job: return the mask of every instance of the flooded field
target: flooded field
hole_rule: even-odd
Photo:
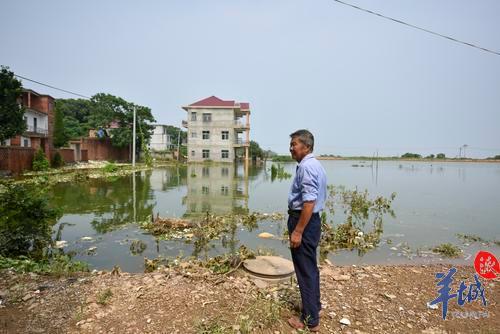
[[[251,249],[290,257],[287,240],[282,240],[286,225],[287,195],[292,179],[277,176],[270,170],[273,163],[268,162],[265,167],[250,167],[246,174],[243,165],[196,165],[164,167],[125,176],[95,179],[77,183],[61,183],[55,186],[51,195],[51,201],[63,209],[64,214],[54,228],[60,239],[68,242],[65,251],[74,251],[76,259],[87,261],[94,269],[110,269],[116,264],[126,271],[139,272],[144,271],[144,258],[187,256],[207,257],[234,251],[242,244]],[[341,250],[329,253],[328,258],[335,264],[395,264],[439,261],[440,257],[429,252],[430,247],[449,242],[458,246],[464,251],[458,259],[447,259],[448,262],[472,263],[472,257],[479,248],[498,251],[500,236],[500,163],[483,163],[382,161],[373,167],[369,161],[321,161],[328,175],[328,183],[348,189],[368,190],[370,197],[396,195],[392,205],[396,217],[384,217],[383,230],[379,246],[361,255],[355,250]],[[281,213],[285,219],[263,219],[253,228],[239,226],[231,234],[213,242],[201,251],[194,246],[195,241],[181,236],[169,240],[157,239],[140,226],[158,212],[161,217],[173,217],[200,220],[208,212],[216,214]],[[457,234],[480,236],[482,241],[462,240]],[[295,163],[282,164],[286,173],[294,174]],[[343,223],[344,213],[336,211],[333,224]],[[257,236],[264,231],[275,236],[266,240]]]

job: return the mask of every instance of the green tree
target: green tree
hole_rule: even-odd
[[[69,139],[68,135],[65,129],[64,119],[64,115],[62,110],[56,108],[55,112],[54,121],[54,130],[53,137],[54,135],[53,143],[56,148],[58,148],[66,145]]]
[[[142,131],[143,136],[137,136],[137,143],[136,147],[140,148],[142,139],[147,143],[149,142],[153,128],[149,123],[156,122],[149,107],[136,105],[121,98],[108,94],[100,93],[95,95],[91,99],[91,114],[89,117],[89,127],[97,129],[109,129],[111,140],[113,145],[117,147],[126,147],[132,142],[133,108],[136,107],[137,123],[137,134],[139,126]],[[109,125],[114,122],[118,123],[118,128],[110,129]]]
[[[22,93],[22,83],[14,77],[14,73],[10,71],[8,67],[4,66],[1,66],[0,75],[0,142],[21,134],[26,130],[26,123],[24,119],[24,108],[18,104],[18,100]]]
[[[0,182],[0,256],[13,257],[24,255],[29,256],[35,259],[41,259],[43,255],[43,251],[51,242],[51,232],[52,226],[60,215],[59,211],[49,206],[48,199],[43,187],[37,186],[31,186],[23,184],[16,184],[8,182]]]
[[[445,159],[445,154],[443,153],[438,153],[436,156],[437,159]]]
[[[55,102],[55,112],[61,111],[64,116],[63,120],[65,132],[65,136],[68,138],[76,138],[88,135],[89,125],[89,120],[92,110],[92,105],[91,101],[83,99],[57,99]]]
[[[262,149],[260,148],[259,144],[255,141],[251,140],[249,144],[249,154],[251,158],[257,158],[257,157],[262,159],[264,157],[264,153]]]
[[[423,157],[419,154],[413,153],[409,153],[409,152],[404,154],[400,157],[405,158],[411,158],[418,159]]]

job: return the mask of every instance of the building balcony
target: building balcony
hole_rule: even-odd
[[[187,128],[188,128],[188,121],[186,120],[182,120],[182,127]]]
[[[233,125],[235,129],[248,129],[250,128],[249,124],[246,124],[238,120],[235,120]]]
[[[234,145],[236,147],[242,147],[249,146],[249,142],[244,139],[241,139],[239,138],[235,140]]]
[[[47,137],[48,135],[48,129],[41,128],[39,127],[35,127],[32,125],[27,125],[27,128],[24,134],[26,135],[24,136],[32,136]]]

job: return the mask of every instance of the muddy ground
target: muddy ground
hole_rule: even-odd
[[[289,279],[277,286],[248,276],[242,268],[227,275],[216,275],[198,266],[184,263],[174,268],[163,268],[156,272],[143,274],[98,272],[59,277],[30,274],[17,274],[7,270],[0,272],[0,333],[267,333],[294,333],[285,320],[296,312],[299,302],[295,281]],[[479,299],[458,307],[456,300],[450,300],[447,320],[442,320],[441,304],[437,310],[429,308],[426,303],[438,296],[435,272],[448,272],[450,265],[340,267],[326,264],[321,266],[321,286],[323,310],[320,333],[500,333],[499,301],[500,291],[498,280],[480,280],[484,283],[487,306],[482,305]],[[462,279],[468,285],[474,282],[474,267],[458,267],[452,286],[454,293]],[[340,324],[347,319],[350,325]]]

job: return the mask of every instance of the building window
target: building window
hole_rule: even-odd
[[[208,149],[204,149],[203,151],[202,149],[202,158],[204,159],[208,159],[210,156],[210,151]]]
[[[205,139],[209,139],[210,137],[210,131],[206,130],[205,129],[202,133],[202,138]]]
[[[191,156],[194,157],[195,156],[195,152],[193,149],[191,152]]]
[[[229,131],[222,131],[222,140],[228,140],[229,138]]]
[[[228,186],[221,186],[221,195],[226,196],[228,196],[229,192],[229,190]]]
[[[210,191],[209,192],[209,187],[207,186],[202,186],[202,194],[205,195],[209,195]]]
[[[197,113],[195,112],[191,112],[191,121],[196,121],[197,119]]]
[[[209,177],[210,173],[209,167],[203,167],[202,170],[202,176],[205,177]]]
[[[211,116],[213,115],[210,113],[203,113],[203,122],[211,122],[212,118]]]
[[[222,167],[221,170],[221,176],[228,176],[229,174],[229,169],[226,167]]]
[[[229,150],[222,150],[221,153],[222,158],[224,159],[228,159],[229,157]]]
[[[191,131],[191,138],[197,138],[197,134],[194,130],[192,133]]]

